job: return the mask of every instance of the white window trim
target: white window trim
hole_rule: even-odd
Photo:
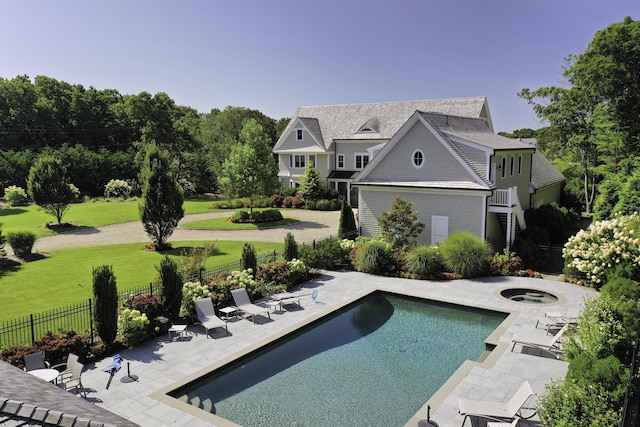
[[[518,175],[521,175],[522,173],[522,167],[523,157],[520,153],[520,155],[518,155]]]
[[[345,154],[337,154],[336,159],[336,169],[340,170],[344,170],[345,168]],[[342,166],[340,166],[340,164],[342,161]]]
[[[302,169],[306,168],[307,160],[307,155],[303,154],[291,154],[290,157],[290,161],[289,163],[290,169]],[[296,157],[301,157],[304,161],[304,165],[302,166],[296,166]]]
[[[515,158],[512,154],[510,157],[510,171],[509,176],[514,176],[515,170]]]
[[[303,141],[304,139],[304,134],[303,129],[296,129],[296,140],[299,141]]]
[[[424,166],[426,159],[426,157],[422,149],[417,148],[419,149],[414,150],[411,156],[411,162],[412,166],[416,169],[420,169]],[[420,165],[417,165],[415,161],[415,157],[417,153],[420,153],[422,157],[422,161],[421,161]]]
[[[503,178],[503,180],[506,176],[506,156],[503,156],[501,159],[501,178]]]

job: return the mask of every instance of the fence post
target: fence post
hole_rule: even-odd
[[[312,247],[315,251],[316,247],[316,242],[314,238],[312,241]]]
[[[31,336],[31,340],[33,344],[35,341],[35,336],[34,323],[33,314],[30,314],[30,320]]]
[[[94,345],[94,336],[93,317],[92,304],[92,300],[90,297],[88,301],[89,305],[89,319],[90,327],[91,343],[92,348]]]
[[[151,292],[149,292],[152,297],[153,295],[153,282],[150,282],[149,285],[149,291]]]

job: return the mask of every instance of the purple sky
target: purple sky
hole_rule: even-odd
[[[230,105],[258,109],[272,118],[290,117],[298,106],[478,96],[487,96],[496,131],[541,127],[530,106],[515,95],[520,89],[563,84],[562,71],[565,56],[582,53],[597,31],[628,16],[640,20],[640,0],[325,0],[163,0],[59,1],[0,0],[0,77],[10,79],[20,75],[44,75],[73,84],[100,89],[113,88],[124,94],[165,92],[179,104],[191,106],[201,112]]]

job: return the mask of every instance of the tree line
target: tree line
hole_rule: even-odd
[[[135,181],[144,157],[145,148],[152,143],[169,153],[178,178],[188,191],[201,192],[217,191],[222,167],[234,147],[241,143],[240,133],[245,123],[253,118],[262,128],[272,147],[288,123],[289,118],[273,119],[258,111],[242,107],[228,106],[224,110],[214,109],[207,113],[201,113],[190,107],[177,105],[166,93],[127,95],[120,94],[116,89],[97,89],[69,83],[45,76],[37,76],[32,80],[27,76],[18,76],[12,79],[0,78],[0,188],[15,185],[26,188],[29,169],[42,154],[58,158],[66,165],[69,176],[84,196],[94,197],[103,195],[106,184],[113,178]]]

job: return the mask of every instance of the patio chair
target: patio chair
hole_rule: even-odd
[[[24,357],[25,367],[24,365],[24,370],[28,372],[33,370],[40,369],[45,369],[49,367],[49,363],[45,361],[43,352],[35,352],[37,353],[26,354]]]
[[[570,326],[570,324],[565,324],[556,335],[552,336],[547,335],[541,336],[538,334],[515,334],[512,339],[512,346],[511,351],[513,352],[516,345],[538,348],[553,353],[557,359],[558,355],[555,352],[561,352],[560,340],[565,332]]]
[[[540,318],[536,319],[536,323],[535,327],[538,328],[541,324],[546,330],[548,334],[551,329],[561,329],[565,324],[576,325],[578,322],[578,317],[574,315],[564,315],[560,313],[545,313],[545,316]]]
[[[84,365],[77,361],[73,364],[72,374],[57,385],[66,391],[74,390],[76,394],[78,394],[85,398],[86,398],[86,392],[82,383],[82,379],[81,378]]]
[[[262,315],[266,313],[270,320],[270,313],[268,308],[264,308],[259,306],[252,303],[245,288],[239,288],[231,290],[232,295],[236,305],[239,311],[243,312],[251,316],[254,324],[255,324],[255,315]]]
[[[229,332],[227,322],[216,316],[211,298],[201,298],[203,299],[194,300],[196,311],[196,323],[204,327],[207,338],[209,337],[209,330],[220,327],[225,327],[228,336]]]
[[[488,422],[486,427],[516,427],[520,419],[518,418],[514,418],[514,419],[511,423],[495,422]]]
[[[459,413],[464,416],[462,426],[464,426],[467,418],[481,418],[501,422],[514,422],[515,418],[527,419],[533,417],[537,409],[525,407],[526,402],[535,395],[531,388],[529,382],[525,381],[507,403],[472,400],[465,399],[459,400]],[[523,412],[528,409],[533,412],[524,416]]]
[[[71,353],[67,356],[67,360],[65,363],[61,363],[53,366],[50,368],[60,371],[60,373],[58,377],[58,381],[63,381],[67,378],[71,376],[73,369],[74,365],[78,362],[79,356]]]

